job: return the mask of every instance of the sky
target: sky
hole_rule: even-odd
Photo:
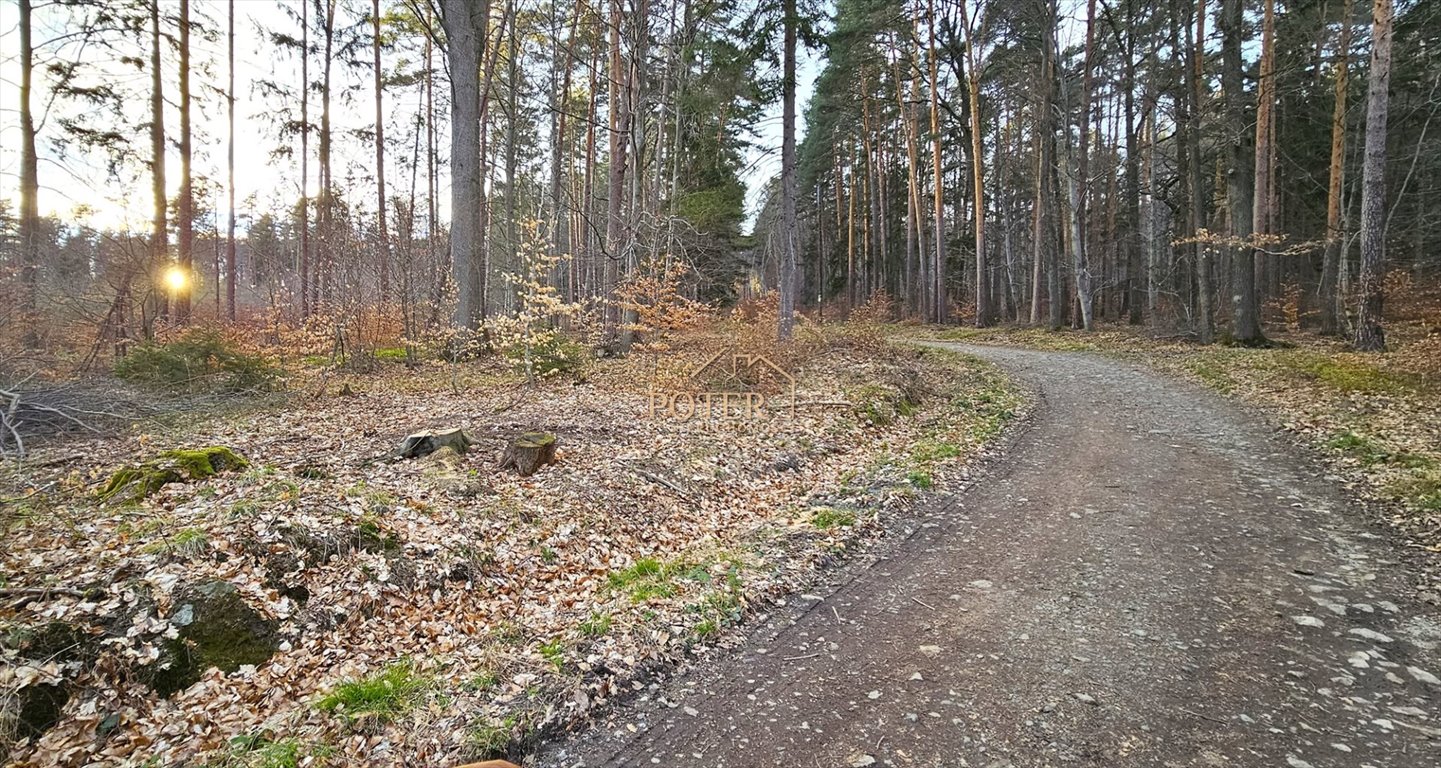
[[[299,59],[278,51],[268,41],[268,30],[298,31],[298,26],[279,5],[287,3],[298,11],[300,0],[236,0],[236,193],[242,233],[247,208],[274,209],[299,194],[299,158],[274,158],[271,151],[281,145],[268,104],[256,86],[264,80],[292,83],[300,81]],[[102,158],[60,157],[46,139],[55,134],[57,114],[43,114],[48,81],[42,62],[54,49],[43,44],[61,32],[54,19],[37,13],[35,37],[38,58],[33,103],[40,124],[40,212],[70,219],[84,219],[92,228],[145,231],[152,205],[148,172],[136,166],[125,170],[121,179],[109,178]],[[193,67],[210,66],[210,74],[192,77],[195,166],[195,175],[224,180],[227,128],[224,102],[213,87],[225,87],[226,3],[221,0],[193,0],[191,13],[216,31],[216,40],[192,36]],[[19,141],[19,65],[18,6],[13,0],[0,0],[0,197],[18,201]],[[764,183],[780,171],[780,103],[772,104],[759,124],[757,147],[750,150],[746,175],[748,221],[752,221],[762,202]],[[335,129],[370,129],[374,119],[374,101],[368,84],[369,68],[346,72],[337,66],[337,76],[359,86],[335,107]],[[373,144],[348,139],[336,142],[336,183],[373,186]],[[413,114],[421,102],[417,89],[388,90],[385,97],[392,141],[412,135],[404,115]],[[167,139],[173,144],[167,162],[169,196],[178,195],[178,104],[172,79],[167,82]],[[798,113],[802,115],[823,61],[819,52],[804,51],[798,70]],[[138,126],[149,118],[147,103],[127,104],[129,123],[118,130],[134,134],[142,152],[148,154],[148,138]],[[408,188],[410,181],[392,150],[387,157],[387,181],[392,195]],[[119,78],[132,81],[149,77],[115,63],[95,62]],[[163,66],[172,75],[178,68],[173,51],[165,51]],[[315,193],[315,142],[312,138],[309,191]],[[226,203],[222,190],[209,203],[223,209]],[[447,200],[446,178],[441,179],[440,201]],[[172,14],[177,13],[178,1],[161,5]],[[357,194],[359,205],[369,204],[373,197]],[[77,207],[84,205],[91,212],[77,216]],[[82,55],[98,60],[93,49]]]

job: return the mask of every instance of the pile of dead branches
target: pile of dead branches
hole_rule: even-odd
[[[23,458],[30,443],[47,437],[78,433],[104,434],[112,432],[149,415],[152,409],[114,393],[74,383],[52,384],[34,383],[28,378],[13,384],[0,384],[0,458]]]

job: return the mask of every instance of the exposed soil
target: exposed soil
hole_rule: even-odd
[[[949,345],[1002,364],[1042,395],[1032,427],[1016,439],[1007,460],[977,486],[943,499],[901,544],[825,596],[805,596],[757,627],[742,650],[654,687],[571,741],[546,745],[538,759],[545,766],[1132,766],[1433,766],[1441,762],[1441,616],[1416,599],[1397,549],[1310,459],[1247,413],[1200,389],[1124,363],[1085,354]]]

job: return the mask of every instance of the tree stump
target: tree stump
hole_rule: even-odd
[[[422,432],[409,435],[403,440],[398,449],[398,453],[401,458],[416,458],[426,456],[444,447],[450,448],[458,454],[465,454],[474,442],[461,428],[454,428],[436,432]]]
[[[523,433],[513,440],[502,457],[498,469],[514,468],[521,477],[528,477],[543,466],[554,463],[557,438],[553,434],[541,432]]]

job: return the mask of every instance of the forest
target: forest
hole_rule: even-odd
[[[463,20],[425,3],[282,3],[248,39],[261,47],[239,55],[285,62],[235,85],[235,13],[215,3],[19,3],[19,82],[18,185],[2,212],[9,326],[28,348],[56,346],[94,367],[191,320],[254,323],[371,348],[403,338],[409,347],[454,325],[473,330],[521,311],[525,298],[508,279],[542,256],[558,298],[591,307],[607,346],[629,336],[623,286],[667,274],[686,298],[722,306],[775,291],[802,312],[840,317],[879,293],[894,299],[896,316],[985,327],[1000,322],[1089,328],[1107,320],[1152,325],[1208,342],[1263,343],[1267,327],[1311,329],[1378,348],[1386,273],[1434,281],[1437,228],[1437,13],[1427,2],[1382,9],[1352,2],[1252,3],[948,3],[842,2],[830,8],[738,3],[532,4],[518,0],[474,6]],[[72,196],[80,207],[40,215],[41,165],[51,180],[106,174],[127,199],[151,197],[150,220],[97,228],[93,209],[115,203]],[[236,101],[264,134],[239,137],[243,163],[272,163],[276,188],[235,200]],[[818,52],[804,114],[795,104],[796,48]],[[173,264],[185,289],[169,288],[160,275]]]
[[[54,0],[0,0],[0,765],[273,767],[452,764],[503,758],[525,765],[1036,765],[1329,765],[1339,752],[1404,767],[1435,746],[1441,616],[1441,123],[1441,3],[1409,0]],[[1322,674],[1380,685],[1373,698],[1322,707]],[[1066,634],[1088,622],[1125,639],[1098,650]],[[1208,741],[1196,719],[1237,728],[1236,742]],[[794,698],[793,715],[750,713]]]

